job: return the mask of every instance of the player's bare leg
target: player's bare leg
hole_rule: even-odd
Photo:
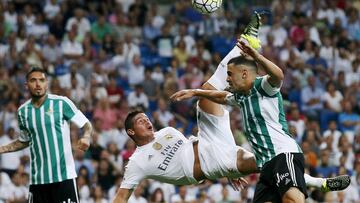
[[[291,187],[282,197],[282,202],[285,203],[305,203],[305,196],[299,189],[295,187]]]
[[[240,147],[237,153],[237,166],[238,170],[240,173],[245,175],[258,172],[257,168],[254,154]],[[224,111],[223,107],[219,104],[209,101],[211,100],[204,99],[200,99],[198,104],[202,111],[207,112],[205,113],[211,114],[217,116],[222,116],[224,115]],[[207,83],[205,83],[202,87],[202,89],[210,90],[214,90],[217,88],[214,88],[211,84]],[[230,128],[230,124],[229,122],[229,126]]]

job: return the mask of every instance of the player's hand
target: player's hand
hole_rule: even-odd
[[[79,150],[86,151],[90,146],[90,138],[88,137],[82,137],[79,141],[78,139],[77,147]]]
[[[254,59],[258,58],[259,54],[260,55],[258,51],[253,48],[247,43],[245,43],[242,39],[238,39],[236,44],[241,50],[243,55],[252,57]]]
[[[246,179],[244,178],[232,179],[228,178],[228,181],[230,185],[231,185],[235,192],[236,191],[240,191],[240,189],[244,189],[245,187],[248,183]]]
[[[171,99],[174,101],[180,101],[188,99],[195,96],[194,90],[190,89],[184,89],[186,90],[182,90],[177,92],[170,96],[170,100]]]

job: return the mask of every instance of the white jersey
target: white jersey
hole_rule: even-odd
[[[195,184],[199,182],[193,177],[194,155],[192,141],[188,140],[181,132],[171,127],[167,127],[155,133],[155,139],[151,142],[145,145],[138,147],[130,158],[129,162],[125,168],[125,174],[120,188],[133,189],[142,180],[146,178],[158,180],[158,181],[172,184],[181,185]]]

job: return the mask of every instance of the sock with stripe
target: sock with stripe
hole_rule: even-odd
[[[304,174],[305,181],[306,185],[311,187],[322,188],[323,185],[326,180],[327,179],[321,178],[313,177],[307,174]]]

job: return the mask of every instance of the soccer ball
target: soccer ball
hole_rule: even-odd
[[[223,0],[192,0],[192,5],[194,9],[201,13],[205,14],[209,14],[215,11],[219,8],[221,7],[222,1]]]

